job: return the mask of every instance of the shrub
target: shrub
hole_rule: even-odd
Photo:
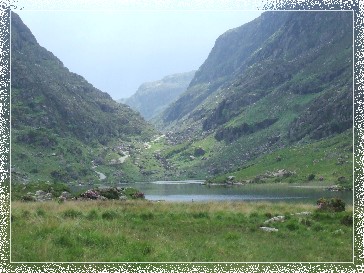
[[[341,224],[348,226],[352,226],[353,222],[353,216],[351,215],[345,215],[341,220]]]
[[[200,147],[197,147],[196,149],[195,147],[194,156],[198,157],[204,155],[206,153],[204,149]]]
[[[119,195],[120,195],[119,191],[115,188],[111,188],[103,190],[100,191],[100,195],[101,195],[107,198],[108,199],[119,199]]]
[[[91,189],[89,190],[88,190],[84,193],[80,194],[80,198],[81,197],[89,199],[98,199],[100,195],[98,191]]]
[[[132,196],[133,199],[144,199],[145,198],[144,193],[137,191],[139,192],[134,193]]]
[[[318,208],[318,210],[325,211],[338,212],[345,211],[345,202],[343,201],[339,198],[332,198],[328,200],[324,198],[320,198],[317,202]]]
[[[271,218],[273,217],[272,213],[268,212],[267,213],[266,211],[265,216],[270,219]]]
[[[315,179],[315,174],[309,174],[307,179],[309,180],[307,181],[311,181]]]
[[[298,224],[294,222],[291,222],[286,225],[286,226],[288,230],[292,231],[297,230],[299,229],[299,225]]]
[[[27,194],[25,196],[24,194],[21,198],[21,201],[26,202],[35,202],[36,200],[36,199],[33,195]]]
[[[137,199],[144,199],[144,193],[140,192],[136,189],[132,188],[126,188],[124,189],[124,193],[128,198]]]

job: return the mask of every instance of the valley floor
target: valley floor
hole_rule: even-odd
[[[12,262],[125,262],[353,262],[353,246],[352,207],[347,207],[345,212],[318,212],[315,204],[269,203],[265,202],[249,203],[240,202],[180,203],[141,201],[70,201],[59,203],[53,201],[28,203],[16,201],[11,203],[11,258]],[[276,216],[284,216],[284,221],[267,221]],[[262,226],[275,229],[271,232],[263,231]]]

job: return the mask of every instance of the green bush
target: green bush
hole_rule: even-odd
[[[34,197],[33,196],[28,194],[28,192],[35,193],[36,191],[41,190],[47,193],[52,193],[52,195],[57,197],[61,195],[63,191],[71,192],[69,186],[63,183],[51,182],[45,182],[41,181],[43,182],[32,182],[27,184],[23,184],[17,183],[12,184],[11,193],[11,199],[13,200],[32,201],[36,201]]]
[[[309,174],[307,179],[309,180],[307,181],[311,181],[315,179],[315,174]]]
[[[353,216],[351,215],[345,215],[341,220],[341,224],[348,226],[352,226],[353,222]]]
[[[288,230],[293,231],[298,230],[299,228],[299,227],[298,223],[291,221],[287,223],[286,226]]]
[[[108,188],[110,189],[100,190],[100,195],[101,195],[107,198],[108,199],[119,199],[119,195],[120,195],[119,191],[115,188]]]
[[[321,198],[317,201],[318,209],[319,210],[323,211],[338,212],[345,211],[345,202],[339,198],[333,198],[329,199]]]
[[[36,198],[34,196],[27,194],[25,196],[24,194],[21,198],[21,201],[28,202],[35,202],[36,200]]]

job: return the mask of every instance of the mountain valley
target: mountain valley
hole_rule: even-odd
[[[132,107],[113,101],[109,95],[95,88],[80,76],[70,72],[52,53],[41,47],[17,14],[12,13],[12,89],[11,93],[12,135],[12,184],[48,181],[70,185],[115,185],[119,183],[162,180],[201,179],[211,183],[231,183],[228,177],[234,177],[234,183],[262,183],[271,182],[304,183],[314,180],[329,185],[338,184],[347,188],[352,188],[352,121],[353,117],[352,92],[352,20],[350,12],[283,12],[266,12],[249,23],[226,32],[219,37],[206,60],[197,71],[169,76],[157,82],[143,84],[128,102]],[[287,175],[273,175],[283,169]],[[166,90],[174,94],[167,99]]]

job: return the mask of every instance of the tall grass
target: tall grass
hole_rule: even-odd
[[[140,201],[74,201],[61,204],[54,202],[32,203],[12,202],[11,238],[11,261],[29,262],[74,261],[128,262],[156,261],[161,262],[173,261],[178,262],[208,261],[251,262],[273,262],[308,261],[313,262],[352,261],[352,226],[350,221],[351,211],[338,213],[317,213],[314,206],[305,204],[217,202],[205,203],[175,203]],[[272,233],[265,232],[259,229],[267,219],[277,215],[286,215],[286,222],[265,224],[280,231]],[[306,216],[294,214],[303,211],[309,211],[313,213]]]

